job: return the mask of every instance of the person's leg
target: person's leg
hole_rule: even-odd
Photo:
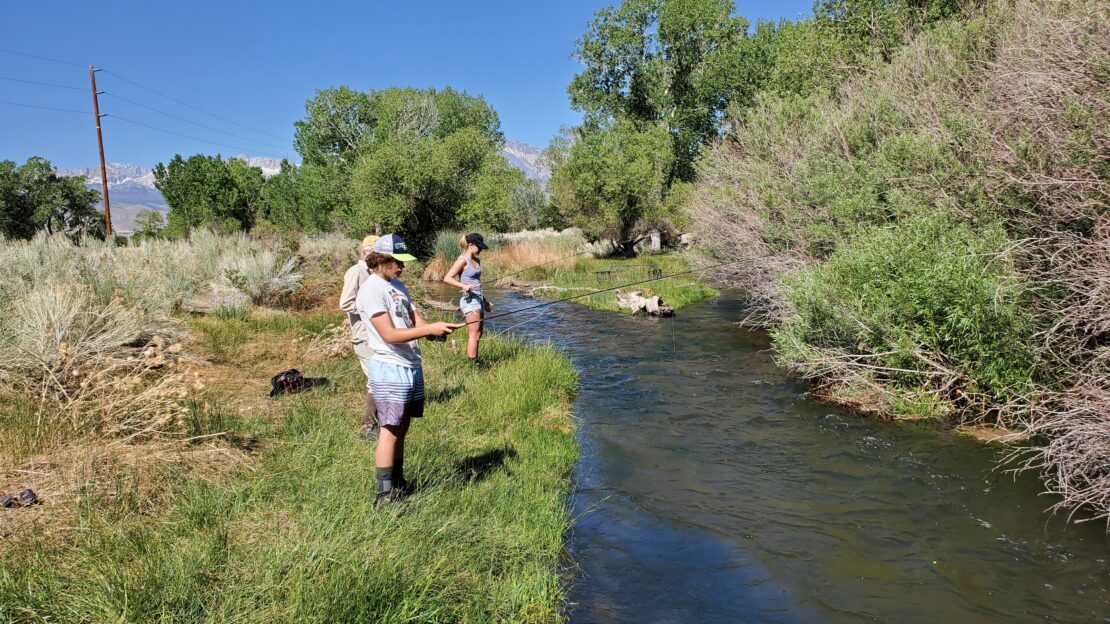
[[[392,467],[392,478],[393,486],[407,494],[408,487],[408,483],[404,476],[404,457],[405,441],[411,421],[406,419],[402,426],[397,430]]]
[[[367,440],[376,438],[380,431],[377,419],[377,410],[375,401],[371,391],[368,389],[366,395],[363,418],[360,424],[359,433],[360,437]]]
[[[482,332],[481,311],[467,313],[465,317],[468,336],[467,349],[467,356],[472,361],[477,360],[479,342]]]
[[[401,425],[382,425],[375,453],[376,476],[377,482],[377,500],[381,501],[389,497],[394,487],[393,478],[393,473],[397,447],[399,438],[404,438]]]
[[[401,433],[395,450],[393,480],[394,486],[400,488],[401,495],[407,495],[413,492],[404,474],[404,461],[405,439],[407,433],[413,419],[423,418],[425,403],[425,392],[422,368],[408,370],[412,389],[405,407]]]
[[[366,388],[367,392],[362,419],[359,428],[359,437],[369,440],[377,437],[379,427],[376,404],[371,391],[370,374],[370,365],[373,353],[366,341],[352,345],[367,379]]]

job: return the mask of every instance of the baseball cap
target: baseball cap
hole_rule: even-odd
[[[395,234],[387,234],[380,237],[373,245],[373,251],[388,255],[397,260],[404,262],[414,261],[418,258],[407,253],[408,249],[407,244],[400,237]]]
[[[372,247],[376,242],[379,238],[379,236],[371,234],[366,236],[362,241],[361,247]]]
[[[482,235],[478,233],[472,233],[466,235],[465,239],[468,245],[472,244],[476,246],[481,250],[485,250],[489,247],[484,243],[484,239]]]

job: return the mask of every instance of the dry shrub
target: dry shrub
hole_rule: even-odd
[[[306,261],[324,269],[329,269],[333,271],[342,271],[358,260],[358,253],[361,242],[337,233],[314,235],[303,235],[299,242],[299,253]]]
[[[1008,407],[1012,417],[1045,442],[1010,456],[1020,467],[1040,469],[1051,493],[1061,497],[1054,510],[1088,508],[1110,523],[1110,372],[1110,216],[1105,212],[1110,192],[1110,78],[1106,63],[1110,56],[1110,7],[1099,1],[1018,3],[999,44],[997,56],[989,68],[991,77],[984,107],[999,139],[991,152],[993,191],[1001,201],[1009,194],[1020,194],[1033,209],[1017,217],[1031,235],[1022,249],[1026,259],[1022,271],[1044,296],[1040,300],[1046,322],[1038,336],[1045,355],[1045,367],[1053,368],[1065,383],[1045,387],[1028,401]]]
[[[439,256],[437,256],[428,261],[422,274],[423,281],[441,281],[449,269],[451,261],[446,260]]]
[[[0,320],[0,379],[6,385],[40,401],[36,427],[41,429],[43,418],[68,418],[71,429],[130,436],[173,430],[181,409],[178,402],[185,394],[182,376],[169,370],[181,345],[169,345],[161,335],[150,335],[140,312],[115,298],[98,306],[85,286],[56,286],[37,289],[12,303]]]
[[[534,267],[542,267],[547,270],[562,269],[574,269],[577,245],[571,240],[556,238],[535,238],[502,245],[496,252],[491,250],[485,258],[486,266],[495,267],[495,275],[497,279],[521,272]]]

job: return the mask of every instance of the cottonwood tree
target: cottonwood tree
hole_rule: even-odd
[[[668,173],[673,164],[673,153],[667,147],[671,137],[663,125],[653,125],[639,130],[632,121],[620,120],[609,126],[592,131],[582,132],[569,150],[565,161],[554,173],[549,185],[552,205],[568,224],[581,228],[590,240],[608,239],[615,242],[622,254],[632,256],[636,245],[653,229],[666,227],[678,218],[676,206],[668,197]]]
[[[640,128],[662,124],[668,131],[673,158],[667,181],[691,181],[694,176],[694,161],[702,145],[718,137],[722,116],[731,98],[746,87],[735,73],[736,58],[748,26],[747,20],[734,14],[733,0],[624,0],[620,6],[601,9],[586,34],[578,41],[575,55],[586,69],[575,76],[568,90],[573,106],[585,113],[584,128],[589,132],[619,118],[633,122]]]
[[[90,235],[104,237],[104,214],[95,207],[100,200],[100,192],[85,187],[86,178],[82,176],[68,177],[58,175],[49,161],[40,157],[31,157],[23,165],[17,166],[14,161],[0,161],[0,232],[4,237],[26,239],[40,231],[46,234],[63,233],[73,236]]]
[[[185,235],[195,227],[207,227],[226,232],[250,229],[254,224],[262,199],[261,192],[264,182],[261,171],[237,159],[223,160],[220,155],[212,156],[197,154],[185,159],[176,154],[168,165],[159,163],[154,170],[155,185],[163,195],[170,210],[166,233],[173,236]]]
[[[298,149],[328,150],[321,153],[301,153],[307,165],[314,162],[338,172],[337,178],[349,170],[349,202],[337,209],[336,218],[352,233],[398,231],[419,248],[430,241],[437,229],[458,225],[464,204],[491,206],[487,200],[496,195],[490,185],[504,184],[509,190],[518,180],[494,172],[504,140],[496,112],[481,98],[452,90],[396,88],[359,94],[346,88],[322,91],[309,106],[309,117],[297,124]],[[480,189],[485,200],[474,197]]]

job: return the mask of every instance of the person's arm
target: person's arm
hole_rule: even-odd
[[[414,306],[410,306],[410,310],[414,321],[414,327],[421,327],[429,324]]]
[[[371,324],[384,341],[391,344],[399,344],[431,336],[439,337],[448,335],[463,325],[443,322],[427,323],[411,328],[395,328],[386,312],[378,312],[371,317]]]
[[[473,287],[472,285],[466,285],[456,279],[456,276],[460,274],[466,264],[466,261],[464,257],[460,257],[455,262],[444,277],[442,281],[460,289],[467,293],[471,291]]]
[[[358,266],[348,269],[344,276],[343,285],[339,301],[339,309],[346,313],[357,313],[356,300],[359,287],[359,282],[357,272]]]

